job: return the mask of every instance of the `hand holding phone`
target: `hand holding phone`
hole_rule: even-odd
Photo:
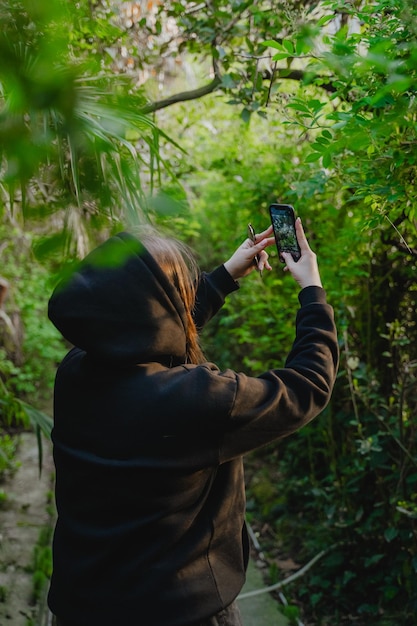
[[[312,286],[322,287],[322,283],[318,266],[316,254],[312,251],[306,238],[300,218],[296,219],[295,228],[297,239],[301,253],[301,255],[297,261],[294,260],[292,253],[288,252],[282,252],[285,264],[284,271],[289,271],[294,279],[298,282],[301,288]]]
[[[271,221],[273,228],[276,244],[281,262],[285,262],[282,252],[290,252],[293,258],[296,263],[301,257],[301,252],[297,237],[295,226],[295,215],[293,207],[289,204],[270,204],[269,210]]]

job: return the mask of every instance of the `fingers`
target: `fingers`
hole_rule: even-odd
[[[273,230],[272,225],[265,230],[260,233],[254,234],[254,238],[249,238],[248,240],[252,245],[261,247],[258,249],[261,249],[265,246],[272,245],[275,240],[273,236],[271,237]],[[262,246],[259,245],[267,238],[267,243]]]
[[[268,261],[268,255],[264,248],[275,243],[275,239],[266,237],[262,239],[259,243],[253,244],[250,240],[250,254],[253,261],[254,261],[257,268],[261,273],[263,269],[271,270],[272,268]],[[256,239],[257,238],[261,235],[257,235]]]
[[[264,249],[269,246],[275,244],[275,238],[270,236],[274,232],[271,225],[267,229],[259,233],[255,234],[255,242],[251,239],[247,239],[245,243],[250,247],[250,254],[253,262],[261,273],[264,269],[271,270],[272,268],[268,261],[268,255]]]
[[[289,252],[283,252],[282,256],[285,262],[284,271],[290,272],[295,280],[299,283],[300,287],[303,288],[310,286],[317,286],[322,287],[321,279],[317,261],[317,256],[311,249],[306,238],[300,219],[298,218],[296,222],[296,233],[301,252],[301,256],[297,263]]]
[[[272,268],[268,260],[268,254],[264,251],[262,251],[259,255],[258,268],[261,272],[263,269],[272,270]]]
[[[267,229],[260,233],[256,234],[256,240],[257,242],[265,238],[270,236],[273,232],[273,230],[272,225],[267,228]]]
[[[262,251],[267,247],[275,243],[275,239],[274,237],[270,238],[267,237],[262,239],[262,240],[255,244],[254,245],[251,241],[251,250],[254,254],[258,254]],[[258,239],[260,235],[257,235],[256,237],[258,241]]]
[[[251,273],[256,267],[261,273],[263,269],[272,269],[268,261],[268,254],[263,250],[267,247],[275,243],[274,237],[270,237],[272,232],[272,226],[254,236],[255,242],[253,242],[251,237],[247,238],[224,264],[225,268],[232,277],[237,280]]]
[[[282,252],[281,254],[285,264],[283,269],[284,271],[288,271],[293,268],[296,264],[296,263],[293,258],[291,253],[287,252]]]
[[[296,220],[295,225],[296,233],[298,242],[300,247],[301,253],[302,254],[305,252],[310,251],[310,247],[304,232],[304,231],[300,216]]]
[[[291,253],[287,252],[281,252],[282,256],[286,264],[290,269],[294,267],[301,259],[307,255],[313,254],[305,234],[303,227],[300,216],[296,220],[295,225],[297,240],[300,248],[301,256],[299,261],[295,261]]]

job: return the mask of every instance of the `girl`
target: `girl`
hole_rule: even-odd
[[[56,289],[48,306],[51,320],[74,347],[61,363],[56,376],[53,438],[56,473],[57,520],[53,545],[53,570],[48,603],[60,626],[239,626],[241,622],[235,600],[244,582],[248,556],[242,455],[288,435],[314,418],[328,403],[336,375],[338,352],[333,315],[322,287],[315,254],[310,250],[299,219],[296,226],[302,256],[296,264],[288,253],[284,256],[287,269],[301,286],[294,344],[284,367],[252,377],[206,363],[198,341],[198,331],[223,304],[225,296],[238,288],[237,280],[253,271],[256,256],[259,270],[270,268],[265,248],[273,243],[271,228],[244,242],[224,265],[197,278],[195,265],[188,251],[177,242],[150,234],[137,237],[124,233],[109,239],[86,258],[68,281]]]

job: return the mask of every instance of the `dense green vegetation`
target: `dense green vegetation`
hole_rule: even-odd
[[[13,343],[3,322],[0,358],[0,405],[5,465],[13,463],[9,429],[30,420],[47,430],[46,418],[37,410],[48,408],[54,369],[65,349],[46,319],[46,301],[57,272],[111,232],[148,219],[170,229],[196,249],[203,268],[223,261],[245,234],[248,220],[259,230],[266,225],[269,201],[291,202],[301,216],[318,258],[329,298],[335,309],[340,336],[341,366],[332,404],[316,421],[296,435],[254,455],[249,492],[251,520],[270,529],[264,542],[272,564],[277,549],[303,563],[325,549],[322,560],[286,592],[306,624],[407,624],[417,612],[417,367],[416,282],[417,9],[412,0],[337,0],[279,3],[230,1],[143,3],[78,2],[74,12],[66,1],[36,2],[3,2],[0,39],[0,227],[1,275],[10,285],[2,313],[16,326],[20,317],[25,334]],[[282,364],[291,342],[298,293],[275,256],[273,273],[249,277],[203,334],[206,355],[221,365],[257,372]]]

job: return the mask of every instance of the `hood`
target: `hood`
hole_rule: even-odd
[[[51,321],[69,342],[85,351],[93,357],[126,366],[153,361],[180,363],[185,361],[186,347],[186,318],[184,306],[176,289],[151,255],[136,238],[126,233],[121,233],[109,239],[89,254],[79,265],[71,277],[57,286],[49,302],[48,314]]]

